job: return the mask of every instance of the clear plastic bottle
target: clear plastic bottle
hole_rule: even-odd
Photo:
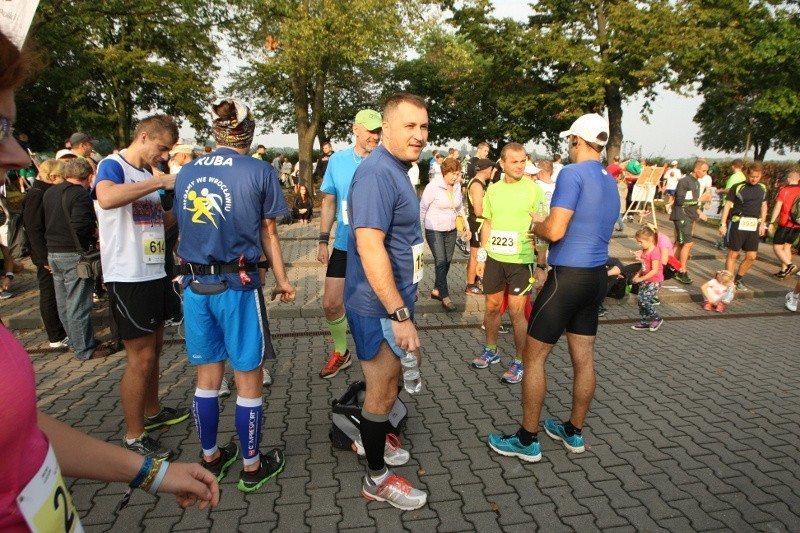
[[[537,216],[542,219],[546,218],[547,214],[548,214],[546,206],[543,202],[539,202],[537,209]],[[536,236],[535,247],[538,251],[542,251],[547,249],[548,242]],[[544,263],[544,261],[541,262]]]
[[[401,363],[403,371],[404,389],[410,394],[414,394],[418,392],[422,389],[422,384],[417,359],[415,354],[407,351],[401,359]]]

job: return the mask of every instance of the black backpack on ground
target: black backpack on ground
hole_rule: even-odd
[[[358,381],[351,384],[341,397],[332,401],[332,425],[329,435],[333,448],[351,451],[354,438],[360,438],[361,411],[366,389],[366,382]],[[393,432],[399,436],[403,429],[407,419],[408,409],[398,396],[390,414],[389,421],[393,428]]]

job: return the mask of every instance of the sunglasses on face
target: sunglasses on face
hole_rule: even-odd
[[[13,131],[13,127],[12,122],[8,119],[4,117],[0,117],[0,141],[12,136]]]

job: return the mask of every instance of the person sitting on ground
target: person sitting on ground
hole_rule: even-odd
[[[305,185],[299,185],[299,193],[295,199],[292,214],[293,219],[298,221],[302,224],[306,224],[310,223],[313,213],[313,202]]]
[[[716,272],[714,278],[708,281],[701,286],[701,291],[704,297],[704,301],[703,308],[708,311],[716,309],[717,313],[725,311],[725,305],[731,301],[733,297],[734,283],[734,276],[729,270],[721,270]]]

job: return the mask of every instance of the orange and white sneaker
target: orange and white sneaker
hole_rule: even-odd
[[[367,500],[376,501],[387,502],[393,506],[402,510],[413,510],[422,507],[427,502],[427,494],[420,490],[414,488],[408,480],[396,475],[389,471],[388,476],[379,484],[374,483],[369,475],[366,475],[362,486],[362,494]]]
[[[329,379],[337,375],[339,371],[350,366],[352,362],[349,350],[346,350],[343,356],[338,352],[334,351],[330,357],[325,367],[319,372],[320,378]]]
[[[384,453],[384,461],[387,466],[400,466],[406,464],[410,458],[410,453],[401,448],[401,443],[399,439],[396,435],[389,433],[386,438]],[[358,456],[365,457],[365,452],[360,437],[354,440],[352,447]]]

